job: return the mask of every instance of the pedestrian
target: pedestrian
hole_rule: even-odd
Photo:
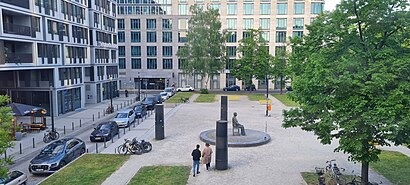
[[[193,158],[193,167],[192,169],[193,173],[193,177],[195,177],[195,174],[199,174],[200,173],[199,169],[200,167],[200,163],[201,151],[199,150],[200,146],[198,143],[196,146],[196,149],[193,150],[191,154]]]
[[[128,97],[128,90],[125,90],[125,96]]]
[[[213,153],[212,148],[211,148],[209,143],[206,143],[202,153],[202,163],[205,164],[206,164],[206,170],[209,170],[210,166],[212,153]]]

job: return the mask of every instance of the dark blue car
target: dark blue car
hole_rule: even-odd
[[[227,87],[225,87],[224,86],[223,91],[240,91],[240,87],[236,85],[231,85]]]
[[[54,142],[48,145],[34,158],[30,161],[29,165],[29,169],[30,173],[34,174],[38,174],[53,173],[80,156],[86,152],[86,148],[85,144],[82,140],[75,138],[64,138],[66,139],[61,139]]]

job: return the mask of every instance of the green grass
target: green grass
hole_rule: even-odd
[[[101,154],[86,154],[74,162],[70,164],[63,169],[57,172],[44,181],[41,185],[56,185],[54,184],[63,185],[79,184],[86,185],[95,185],[100,184],[114,172],[123,165],[126,160],[130,157],[125,155]]]
[[[318,183],[318,176],[316,173],[312,172],[301,172],[301,174],[303,178],[308,185],[317,185]],[[327,185],[335,185],[337,184],[336,180],[332,179],[331,180],[330,174],[325,174],[325,181]],[[353,178],[355,176],[347,175],[342,175],[341,178],[341,184],[344,184],[350,182]]]
[[[216,101],[217,100],[216,95],[217,94],[200,94],[199,97],[194,100],[194,102],[201,103],[211,103]]]
[[[181,103],[180,100],[182,98],[189,98],[195,93],[191,92],[179,92],[177,93],[172,97],[164,102],[168,103]]]
[[[272,94],[273,98],[274,97],[285,105],[290,107],[294,107],[299,106],[299,104],[289,99],[288,95],[286,94]]]
[[[185,166],[146,166],[141,168],[138,172],[131,180],[129,184],[130,185],[155,185],[159,184],[164,185],[186,185],[190,172],[191,167]]]
[[[370,164],[371,168],[373,169],[388,179],[393,183],[397,185],[409,185],[410,183],[410,157],[407,156],[399,152],[391,151],[382,151],[382,152],[379,156],[380,161],[373,163]]]
[[[266,94],[245,94],[247,95],[249,100],[252,101],[266,100]]]

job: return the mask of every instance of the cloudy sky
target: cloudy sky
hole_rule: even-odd
[[[325,10],[334,10],[336,6],[336,4],[337,4],[341,1],[339,0],[325,0],[325,7],[324,5]]]

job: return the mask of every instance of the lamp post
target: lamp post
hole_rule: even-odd
[[[50,86],[50,108],[51,124],[52,127],[51,130],[53,132],[55,131],[54,122],[54,117],[53,102],[53,86]]]
[[[112,90],[113,92],[112,87],[112,79],[113,79],[112,75],[110,75],[109,80],[110,81],[109,84],[110,88],[109,86],[110,92],[110,106],[111,114],[113,112],[113,108],[112,97]]]
[[[140,99],[141,93],[141,85],[142,81],[139,75],[138,77],[138,101],[141,101],[141,97]]]
[[[266,80],[265,78],[266,86],[266,116],[268,116],[269,108],[269,100],[268,102],[269,98],[268,96],[269,94],[269,88],[268,79],[268,75],[266,75]]]

